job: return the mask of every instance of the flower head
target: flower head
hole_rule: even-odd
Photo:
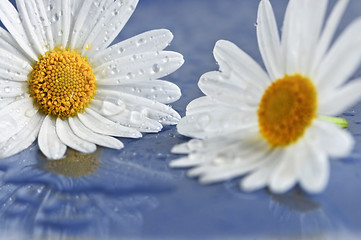
[[[348,132],[329,122],[325,116],[337,116],[355,103],[361,96],[361,81],[346,82],[359,65],[361,58],[361,38],[359,32],[361,20],[356,20],[331,44],[335,32],[348,0],[339,0],[324,23],[328,0],[290,0],[287,8],[283,25],[282,37],[280,38],[272,7],[269,0],[261,0],[258,11],[257,29],[258,45],[267,71],[263,70],[256,62],[231,42],[222,40],[217,42],[214,49],[214,56],[220,67],[220,71],[208,72],[201,77],[198,85],[205,95],[191,102],[187,107],[186,117],[182,118],[177,127],[181,134],[195,138],[186,143],[174,147],[172,152],[189,154],[188,156],[171,162],[172,167],[195,167],[188,171],[190,176],[199,176],[202,183],[210,183],[245,175],[240,185],[243,190],[250,191],[268,186],[274,193],[282,193],[299,183],[304,190],[314,193],[324,190],[329,178],[329,157],[343,157],[348,155],[352,149],[354,141]]]
[[[173,37],[170,31],[163,29],[150,31],[110,46],[126,23],[136,7],[138,0],[125,0],[105,1],[87,0],[83,1],[71,0],[40,1],[30,0],[16,0],[18,11],[8,0],[0,1],[0,19],[8,31],[0,27],[0,133],[0,159],[17,153],[26,148],[37,138],[40,149],[50,159],[59,159],[63,157],[68,146],[82,153],[94,152],[97,145],[118,149],[123,147],[123,143],[114,137],[140,138],[142,132],[159,132],[164,124],[176,124],[181,117],[172,108],[166,105],[177,100],[180,96],[180,90],[175,84],[159,79],[178,69],[183,63],[183,57],[179,53],[162,50],[169,44]]]

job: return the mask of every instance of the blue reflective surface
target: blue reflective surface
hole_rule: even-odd
[[[168,163],[177,157],[169,152],[172,146],[188,139],[178,134],[174,126],[165,128],[158,134],[147,134],[140,140],[124,140],[125,148],[121,150],[101,149],[92,159],[97,162],[92,174],[75,178],[70,176],[68,172],[46,166],[36,143],[21,153],[0,162],[0,237],[25,235],[31,238],[54,239],[78,236],[88,239],[148,238],[157,239],[181,238],[288,239],[338,239],[357,238],[361,233],[361,103],[343,114],[350,124],[349,129],[355,137],[357,143],[353,152],[348,158],[331,161],[331,174],[328,187],[322,194],[309,195],[296,188],[285,195],[274,195],[265,189],[250,194],[241,192],[237,187],[238,179],[207,186],[199,185],[196,180],[187,178],[183,170],[168,169]],[[182,89],[183,97],[172,105],[183,117],[187,103],[202,95],[197,86],[198,79],[205,72],[218,69],[212,54],[214,43],[220,39],[231,40],[262,64],[256,40],[255,25],[258,1],[253,0],[141,0],[136,11],[116,41],[120,41],[145,31],[158,28],[169,28],[175,37],[168,49],[181,52],[186,61],[182,68],[165,79],[175,82]],[[351,0],[340,26],[338,33],[360,13],[361,4],[360,0]],[[280,28],[288,0],[271,0]],[[361,69],[354,76],[361,76]],[[336,1],[330,1],[332,6]]]

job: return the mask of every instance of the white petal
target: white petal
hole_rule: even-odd
[[[172,153],[181,154],[187,154],[191,152],[190,148],[188,146],[188,142],[185,142],[185,143],[174,145],[171,150]],[[182,159],[182,161],[186,161],[185,159],[188,159],[186,158],[184,159]],[[202,141],[197,139],[192,139],[193,140],[195,140]],[[177,161],[176,159],[175,161]]]
[[[49,45],[54,46],[63,47],[63,48],[67,47],[70,32],[71,24],[71,12],[72,10],[70,0],[43,0],[45,9],[46,9],[48,18],[51,23],[51,30],[53,39],[53,43]]]
[[[154,132],[152,133],[158,132],[163,128],[162,124],[155,120],[149,118],[144,114],[140,113],[142,112],[132,111],[127,110],[117,115],[111,116],[109,116],[109,119],[124,126],[129,126],[127,127],[133,128],[141,132]]]
[[[123,82],[127,83],[130,81],[141,81],[161,78],[175,71],[184,63],[183,56],[179,53],[167,51],[162,51],[160,52],[148,52],[140,54],[135,54],[131,56],[126,56],[112,61],[106,62],[94,69],[95,76],[96,76],[98,85],[117,85]]]
[[[96,145],[79,137],[76,135],[74,133],[70,127],[68,122],[66,120],[62,120],[58,117],[56,120],[56,132],[60,140],[66,145],[80,152],[85,153],[90,153],[95,151],[96,149]]]
[[[281,58],[282,56],[280,42],[280,38],[278,33],[278,29],[276,21],[272,7],[269,0],[261,0],[258,10],[257,27],[257,37],[260,51],[264,62],[271,79],[277,79],[283,77],[284,73],[285,72],[281,63]]]
[[[5,107],[16,100],[17,99],[13,98],[9,97],[10,98],[0,98],[0,109],[4,108]]]
[[[107,89],[126,93],[156,101],[162,103],[171,103],[179,99],[181,95],[181,92],[178,86],[170,82],[161,80],[154,80],[152,81],[131,81],[123,82],[116,86],[102,86],[101,89]]]
[[[208,141],[211,143],[200,151],[193,153],[188,156],[191,159],[202,158],[204,162],[199,166],[189,170],[187,174],[192,177],[200,175],[202,177],[201,181],[221,181],[231,177],[241,175],[262,165],[265,158],[268,154],[269,150],[267,143],[261,141],[255,142],[242,142],[242,139],[233,139],[233,142],[224,142],[210,149],[209,148],[214,142]],[[205,151],[207,147],[209,151]]]
[[[226,74],[235,75],[234,77],[240,81],[242,81],[250,86],[257,87],[263,89],[269,85],[271,81],[268,76],[262,68],[253,59],[231,42],[223,40],[218,40],[213,51],[216,60],[220,66],[220,70]],[[245,87],[249,87],[246,84]]]
[[[328,115],[335,116],[342,113],[350,107],[356,104],[360,100],[361,96],[360,91],[361,93],[361,79],[356,79],[352,81],[339,89],[331,91],[325,96],[320,97],[319,104],[319,108],[318,113],[322,115]]]
[[[202,92],[207,95],[221,102],[231,105],[239,106],[241,108],[257,108],[263,92],[256,88],[250,86],[246,87],[241,85],[242,82],[239,80],[237,84],[231,81],[227,76],[220,72],[207,72],[201,76],[198,85]]]
[[[32,47],[34,43],[29,39],[28,38],[21,21],[18,13],[14,6],[7,0],[4,0],[0,1],[0,19],[12,36],[16,41],[31,58],[36,61],[38,60],[37,55],[37,54]]]
[[[286,192],[296,184],[298,177],[298,168],[297,170],[298,165],[296,157],[300,149],[295,146],[288,146],[287,149],[284,149],[284,154],[277,159],[278,163],[273,170],[270,177],[269,184],[270,190],[274,193],[280,194]]]
[[[361,29],[361,17],[359,19],[350,24],[347,28],[336,41],[322,61],[318,70],[315,76],[316,85],[319,91],[324,91],[338,87],[346,81],[355,71],[360,64],[361,56],[361,48],[358,47],[361,45],[361,37],[359,33],[359,29]]]
[[[98,134],[89,129],[83,125],[81,121],[77,118],[69,118],[68,121],[71,128],[76,135],[81,138],[85,140],[87,140],[98,145],[102,146],[116,149],[120,149],[124,147],[124,146],[121,141],[120,141],[115,138],[104,135]]]
[[[62,143],[58,136],[56,132],[56,123],[54,119],[48,115],[47,115],[44,120],[39,131],[38,142],[39,147],[42,152],[47,158],[51,160],[54,159],[59,159],[63,157],[65,153],[67,148],[65,144]]]
[[[312,62],[314,58],[315,52],[319,38],[321,34],[321,30],[324,24],[324,20],[328,4],[328,0],[316,0],[318,1],[310,0],[306,0],[304,4],[304,12],[302,13],[303,17],[301,20],[301,24],[303,28],[303,34],[301,35],[303,44],[302,45],[302,49],[300,49],[300,56],[302,56],[301,60],[303,60],[302,65],[306,67],[304,67],[304,72],[310,74],[312,67]]]
[[[99,19],[100,12],[103,6],[101,4],[105,3],[104,1],[96,3],[92,0],[86,0],[82,1],[73,1],[80,3],[78,7],[81,8],[77,11],[73,11],[76,12],[76,19],[74,22],[73,30],[71,34],[71,39],[69,45],[70,48],[73,49],[81,48],[85,45],[85,41],[89,34],[91,30]],[[87,47],[90,48],[90,46]]]
[[[175,146],[172,150],[173,153],[179,153],[184,154],[188,153],[211,154],[220,152],[221,150],[222,149],[228,146],[232,145],[236,142],[244,140],[243,139],[243,138],[239,136],[239,132],[234,133],[207,139],[192,139],[185,143],[181,144]]]
[[[229,111],[229,109],[217,108],[219,109],[214,109],[210,112],[202,112],[197,114],[191,115],[186,116],[181,119],[177,126],[178,132],[183,135],[190,136],[195,136],[199,138],[204,137],[219,136],[226,135],[233,132],[242,130],[246,130],[248,128],[257,126],[257,117],[256,112],[245,112]]]
[[[90,107],[98,112],[98,113],[107,118],[117,115],[126,111],[126,104],[121,101],[110,97],[102,99],[95,97],[96,98],[92,100],[90,104]]]
[[[0,79],[3,80],[19,81],[23,82],[27,82],[29,73],[34,69],[31,66],[28,61],[23,59],[22,56],[18,56],[15,52],[15,54],[11,53],[7,50],[1,49],[0,47],[0,55],[2,56],[0,60]]]
[[[202,96],[204,97],[200,97],[193,100],[187,105],[186,110],[186,115],[193,115],[195,114],[208,112],[217,111],[217,109],[221,109],[226,110],[227,108],[230,112],[235,111],[257,111],[257,108],[244,107],[237,104],[228,103],[219,101],[213,98],[206,96]]]
[[[315,136],[319,138],[319,143],[321,148],[328,153],[331,157],[344,157],[348,156],[351,152],[353,148],[354,144],[354,140],[352,136],[349,132],[338,127],[331,123],[326,122],[319,120],[315,120],[312,127],[312,132]]]
[[[197,159],[197,161],[193,161],[191,160],[187,157],[182,157],[184,158],[181,158],[174,160],[169,163],[169,166],[174,168],[178,168],[191,167],[196,165],[200,163]]]
[[[30,120],[37,112],[33,105],[33,99],[25,98],[20,100],[13,102],[8,105],[0,110],[0,143],[6,141],[11,137],[18,133],[20,131],[28,124]]]
[[[31,145],[35,140],[38,135],[39,130],[43,119],[43,116],[39,114],[35,114],[29,121],[27,125],[16,134],[13,136],[7,141],[0,146],[0,158],[3,158],[8,157],[17,153],[25,149]]]
[[[282,150],[278,149],[279,150],[274,150],[269,153],[265,158],[264,164],[261,165],[255,170],[247,176],[243,178],[240,182],[240,186],[243,191],[254,191],[264,187],[267,186],[271,175],[277,165],[278,164],[283,152]]]
[[[346,8],[349,1],[350,0],[338,0],[330,15],[326,22],[324,29],[321,35],[316,48],[314,57],[312,65],[313,65],[312,73],[311,75],[313,76],[315,71],[317,71],[319,64],[324,56],[330,45],[339,24],[341,18]]]
[[[119,33],[127,22],[134,10],[139,0],[132,0],[118,1],[120,0],[114,2],[103,12],[102,12],[100,17],[96,24],[92,30],[87,40],[86,39],[86,44],[96,47],[96,49],[100,50],[104,49],[109,46]],[[83,47],[86,49],[86,46]]]
[[[78,117],[83,124],[88,128],[97,133],[106,135],[124,137],[137,138],[141,137],[141,135],[137,130],[123,126],[119,124],[117,124],[106,118],[100,115],[94,111],[89,108],[87,109],[86,109],[84,113],[80,114],[78,114]]]
[[[163,104],[156,101],[136,96],[130,94],[117,92],[108,90],[104,90],[98,89],[97,94],[97,98],[103,99],[111,97],[115,99],[118,99],[125,103],[128,109],[132,111],[136,111],[140,112],[147,117],[154,120],[158,121],[163,124],[171,125],[172,124],[176,124],[179,120],[181,118],[180,115],[169,106]]]
[[[19,96],[25,93],[27,93],[28,89],[28,84],[23,82],[16,82],[12,81],[0,80],[0,97],[14,97]]]
[[[16,0],[17,6],[23,23],[25,31],[28,37],[32,43],[32,48],[36,51],[37,55],[44,55],[48,49],[45,48],[46,44],[45,40],[46,40],[45,32],[42,28],[44,23],[40,20],[39,10],[40,8],[44,9],[44,4],[38,0],[36,4],[35,1],[23,0]]]
[[[312,138],[305,138],[305,147],[303,151],[297,152],[303,156],[302,165],[300,166],[299,173],[300,183],[303,189],[311,193],[317,193],[322,192],[325,188],[327,184],[329,176],[329,162],[326,155],[324,150],[319,148],[318,144],[313,142]]]
[[[282,46],[284,54],[284,62],[286,69],[286,73],[291,74],[298,72],[306,73],[306,75],[309,75],[311,68],[310,64],[312,63],[313,56],[323,23],[323,21],[327,5],[327,0],[312,1],[314,0],[296,1],[293,0],[289,2],[285,15],[282,38]]]
[[[234,177],[241,176],[248,172],[252,171],[256,168],[263,165],[267,159],[268,152],[262,150],[259,152],[253,152],[253,156],[244,156],[244,159],[240,159],[239,163],[213,167],[208,167],[210,168],[205,167],[202,171],[200,179],[199,178],[200,183],[207,184],[221,181],[229,179]],[[232,149],[235,150],[237,149]]]
[[[20,59],[25,62],[28,62],[31,66],[34,61],[34,59],[30,58],[22,48],[22,47],[18,45],[16,41],[9,32],[4,29],[1,26],[0,29],[0,49],[7,52],[7,54],[10,54],[15,57]]]
[[[98,52],[93,56],[88,57],[88,59],[92,64],[93,66],[97,66],[109,61],[120,58],[126,56],[148,52],[155,52],[163,50],[170,43],[173,38],[173,34],[169,30],[165,29],[161,29],[157,30],[152,30],[138,35],[118,43]]]

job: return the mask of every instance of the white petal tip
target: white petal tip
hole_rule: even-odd
[[[182,144],[179,144],[174,146],[171,150],[172,153],[179,154],[186,154],[190,152],[188,146],[188,144],[186,143]]]
[[[169,164],[169,166],[173,168],[184,168],[192,166],[193,165],[189,164],[189,160],[188,157],[183,157],[185,158],[181,158],[171,161]]]

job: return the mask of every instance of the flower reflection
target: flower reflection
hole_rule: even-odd
[[[69,149],[64,159],[56,161],[52,160],[49,160],[44,157],[43,167],[45,171],[51,172],[57,174],[59,174],[68,177],[80,177],[89,175],[95,172],[99,167],[99,156],[100,150],[98,149],[95,153],[87,154],[83,154],[79,152],[72,149]]]
[[[132,153],[124,151],[119,155],[114,154],[113,150],[107,149],[86,155],[70,150],[64,159],[59,161],[49,161],[39,154],[38,147],[34,145],[29,150],[16,156],[16,161],[11,158],[0,161],[0,223],[0,238],[9,236],[22,240],[21,236],[13,236],[14,233],[25,233],[27,238],[46,237],[79,236],[92,236],[96,239],[105,238],[121,233],[121,236],[137,236],[141,231],[143,220],[143,212],[154,209],[158,206],[158,201],[154,195],[158,192],[169,191],[173,188],[175,179],[163,169],[165,162],[157,161],[145,164],[143,159],[138,156],[132,157]]]
[[[92,154],[84,155],[68,151],[67,157],[58,163],[50,163],[45,160],[43,156],[39,156],[38,146],[34,144],[30,149],[17,155],[15,160],[13,157],[0,161],[0,170],[4,170],[3,180],[7,183],[41,183],[49,185],[53,188],[61,191],[74,192],[100,192],[113,194],[117,192],[125,193],[167,191],[173,188],[174,184],[173,176],[168,172],[164,171],[165,167],[165,163],[160,161],[155,161],[147,162],[140,156],[133,155],[131,151],[123,151],[117,155],[115,150],[106,149],[103,151],[98,151]]]
[[[338,220],[329,216],[328,211],[325,211],[321,203],[314,198],[306,194],[299,188],[296,188],[289,193],[279,195],[270,193],[271,199],[269,206],[270,210],[277,219],[280,225],[287,223],[293,222],[296,229],[282,229],[281,235],[286,235],[293,234],[295,239],[335,239],[335,233],[342,233],[344,229],[343,224]]]
[[[61,237],[68,236],[92,236],[97,238],[108,237],[115,233],[121,233],[123,237],[129,235],[134,236],[139,233],[143,222],[142,212],[156,208],[158,203],[154,197],[146,195],[122,196],[114,196],[110,197],[102,194],[77,194],[63,193],[52,189],[44,185],[38,184],[32,184],[19,186],[11,184],[2,184],[0,187],[0,201],[1,207],[0,211],[1,231],[0,238],[5,237],[12,236],[16,239],[22,239],[24,235],[29,239],[34,239],[51,237],[52,240],[57,236]],[[23,236],[14,236],[14,233],[23,235]]]

